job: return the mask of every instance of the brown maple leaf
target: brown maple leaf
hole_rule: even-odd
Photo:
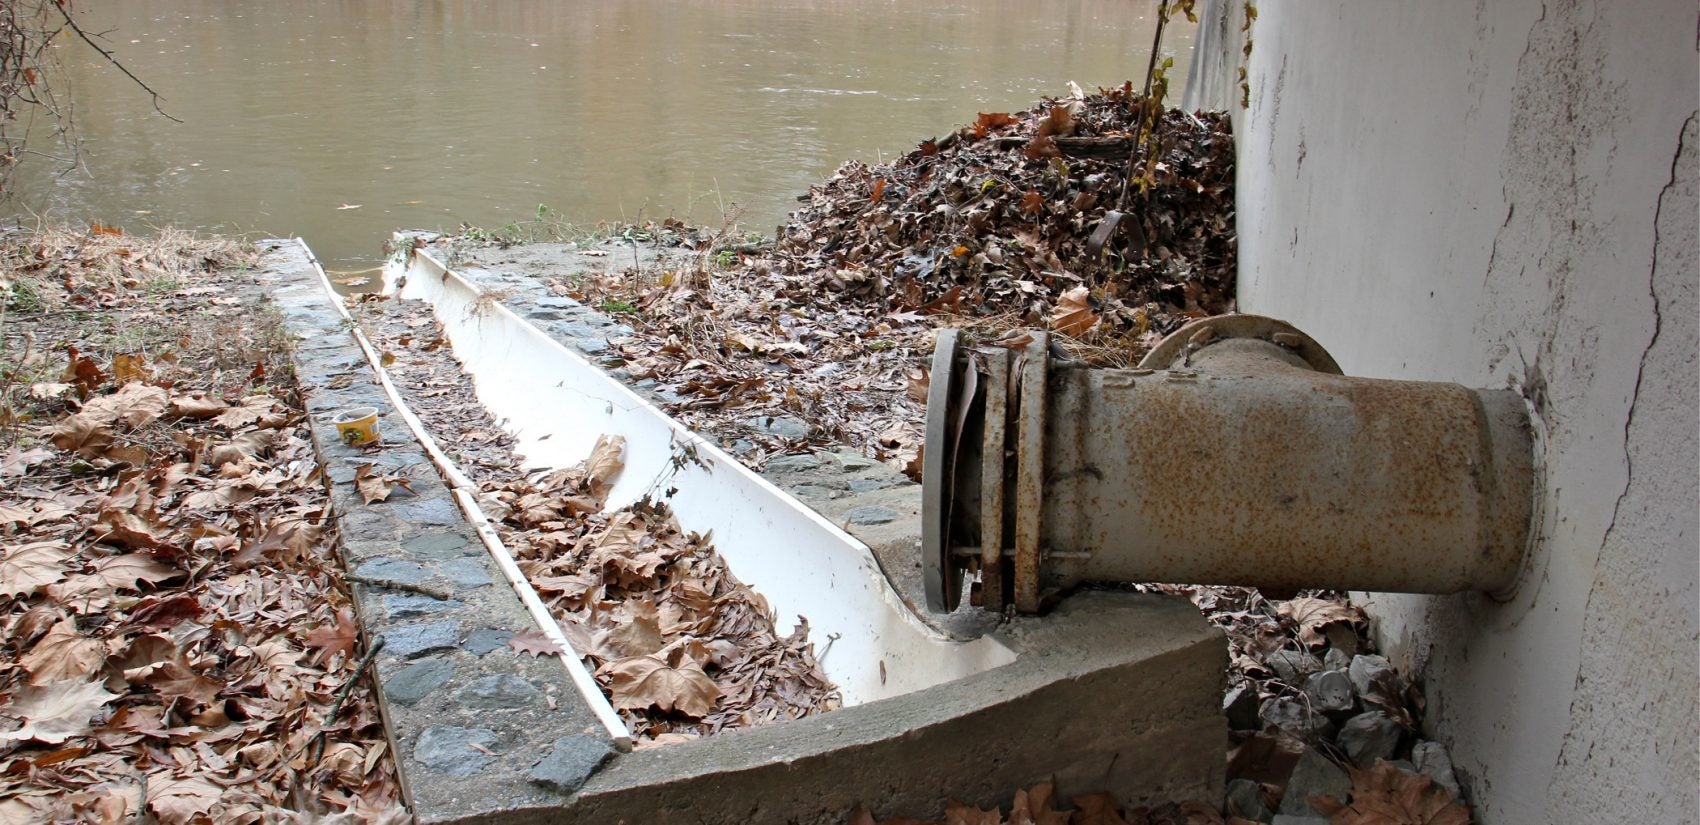
[[[396,485],[413,492],[409,482],[403,477],[392,475],[381,475],[374,472],[375,464],[367,463],[356,467],[354,483],[365,504],[387,501]]]
[[[102,456],[112,446],[115,436],[110,427],[95,417],[83,414],[76,414],[61,420],[49,432],[50,441],[62,450],[75,453],[86,460]]]
[[[1052,805],[1054,801],[1054,783],[1046,782],[1016,792],[1009,819],[1009,825],[1068,825],[1070,818],[1070,812],[1053,810]]]
[[[598,437],[590,455],[585,462],[585,474],[586,486],[592,495],[601,498],[612,486],[612,480],[624,468],[624,437],[617,435],[603,435]]]
[[[1089,303],[1089,290],[1084,285],[1069,290],[1059,297],[1050,317],[1050,324],[1053,329],[1072,337],[1080,337],[1097,325],[1100,319],[1092,310]]]
[[[29,684],[38,686],[52,682],[81,681],[94,674],[105,658],[103,645],[99,640],[86,637],[78,630],[73,619],[65,618],[54,625],[18,662],[30,673]]]
[[[304,646],[318,650],[313,659],[314,663],[322,664],[337,654],[351,654],[357,644],[359,636],[359,626],[351,608],[343,607],[336,614],[334,621],[319,625],[307,633],[303,639]]]
[[[536,628],[528,628],[513,635],[508,642],[509,646],[517,652],[538,656],[561,654],[565,652],[558,643]]]
[[[63,580],[67,573],[64,563],[72,554],[67,545],[62,542],[48,541],[13,547],[6,550],[4,557],[0,559],[0,596],[25,596],[34,594],[41,587]]]
[[[710,714],[723,692],[681,646],[674,646],[656,655],[638,656],[605,664],[598,672],[609,677],[610,699],[617,708],[639,710],[654,707],[664,712],[672,711],[699,718]]]
[[[145,598],[130,611],[124,627],[146,629],[170,629],[185,620],[198,619],[205,611],[195,596],[183,593],[163,597],[153,596]]]
[[[1326,627],[1338,623],[1363,624],[1364,618],[1361,610],[1345,602],[1308,597],[1299,597],[1280,603],[1277,608],[1277,612],[1282,621],[1295,628],[1302,643],[1309,647],[1315,648],[1326,642]]]
[[[163,564],[154,557],[137,553],[102,558],[93,563],[94,573],[115,589],[125,589],[139,591],[138,582],[146,582],[153,584],[185,575],[184,571]]]
[[[100,681],[67,680],[39,686],[24,687],[15,694],[7,712],[22,718],[24,724],[16,730],[0,731],[0,741],[34,740],[56,745],[71,737],[84,735],[90,731],[92,718],[117,696],[105,690]]]
[[[1329,818],[1330,825],[1469,825],[1471,821],[1470,808],[1454,800],[1450,791],[1436,784],[1426,775],[1408,772],[1378,759],[1374,767],[1363,771],[1347,765],[1352,781],[1349,805],[1330,795],[1313,796],[1310,804]]]

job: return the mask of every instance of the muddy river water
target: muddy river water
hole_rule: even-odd
[[[911,150],[918,141],[973,120],[976,112],[1021,109],[1075,81],[1088,90],[1143,78],[1155,20],[1155,3],[1142,0],[449,0],[127,0],[77,6],[119,59],[158,91],[175,123],[153,113],[147,97],[91,50],[70,43],[60,48],[83,142],[80,167],[57,175],[47,160],[32,157],[4,214],[117,224],[135,232],[164,223],[225,231],[302,235],[333,268],[352,269],[377,262],[381,240],[395,227],[497,226],[533,218],[542,203],[552,218],[577,223],[676,216],[717,225],[731,212],[750,230],[770,234],[800,194],[847,158],[872,162]],[[1164,37],[1178,87],[1186,69],[1195,27],[1178,20]]]

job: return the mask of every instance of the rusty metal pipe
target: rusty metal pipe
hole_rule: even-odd
[[[1528,539],[1533,497],[1532,447],[1525,405],[1517,394],[1448,384],[1346,377],[1316,342],[1283,322],[1255,316],[1225,316],[1191,323],[1166,339],[1134,370],[1096,369],[1050,355],[1043,332],[1020,348],[963,346],[953,330],[941,334],[930,390],[924,486],[924,548],[929,600],[934,610],[954,609],[967,582],[975,604],[1035,613],[1051,597],[1083,582],[1158,582],[1438,593],[1508,590],[1515,584]]]

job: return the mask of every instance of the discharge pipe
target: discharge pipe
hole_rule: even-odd
[[[1045,332],[1031,332],[975,346],[956,329],[939,332],[929,391],[923,483],[923,563],[928,602],[935,611],[954,610],[966,589],[973,605],[1037,613],[1054,597],[1084,582],[1154,582],[1426,593],[1508,592],[1516,582],[1529,538],[1533,500],[1533,452],[1527,410],[1519,394],[1450,384],[1346,377],[1322,346],[1289,324],[1261,316],[1231,315],[1193,321],[1164,339],[1135,369],[1097,369],[1052,353]]]

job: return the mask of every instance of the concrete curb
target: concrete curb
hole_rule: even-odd
[[[507,809],[558,808],[578,783],[614,751],[614,744],[557,660],[515,653],[505,642],[516,633],[537,627],[458,508],[452,495],[379,386],[347,323],[327,298],[316,262],[298,241],[264,241],[256,277],[267,289],[296,340],[295,363],[319,459],[329,486],[359,616],[368,640],[382,635],[387,643],[376,664],[380,698],[406,800],[420,822],[452,822]],[[384,439],[379,449],[344,446],[330,420],[339,410],[358,406],[377,407]],[[369,463],[380,473],[406,478],[414,492],[398,488],[388,501],[364,504],[352,484],[357,466]],[[421,589],[450,594],[447,600],[428,595]]]

